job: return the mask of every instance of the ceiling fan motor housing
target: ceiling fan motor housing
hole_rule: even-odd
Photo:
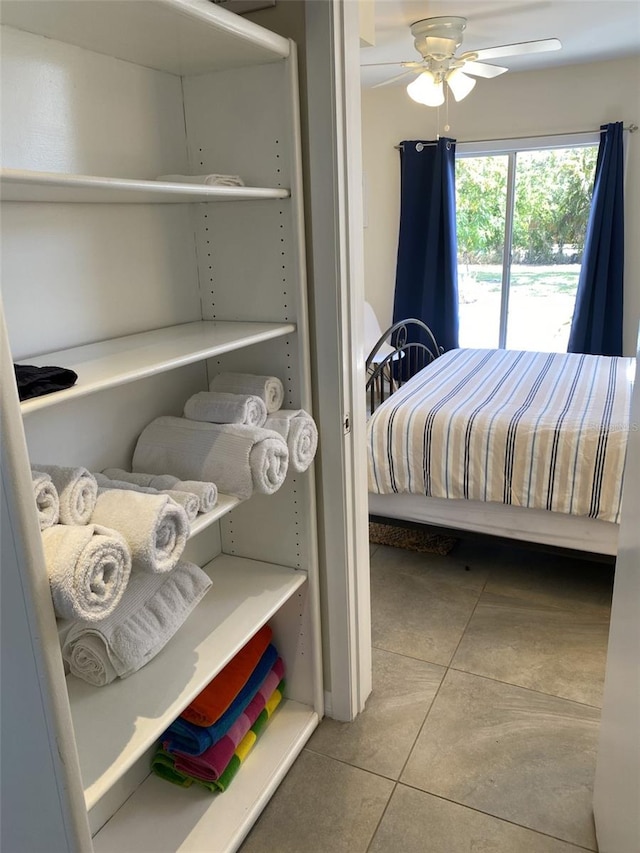
[[[414,43],[416,48],[425,59],[430,57],[438,61],[452,58],[462,42],[462,34],[466,27],[466,18],[451,16],[443,16],[420,20],[411,25],[411,32],[414,37]]]

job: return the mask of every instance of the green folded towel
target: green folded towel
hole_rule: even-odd
[[[176,770],[173,757],[161,748],[155,754],[152,759],[151,769],[157,775],[165,780],[182,787],[190,787],[194,780],[182,773]]]

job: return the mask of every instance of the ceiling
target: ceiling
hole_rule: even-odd
[[[375,46],[362,48],[360,52],[361,66],[368,63],[415,60],[420,58],[414,46],[409,27],[415,21],[434,16],[455,15],[468,19],[463,42],[457,52],[539,39],[555,37],[562,41],[562,49],[553,52],[501,58],[495,62],[514,71],[529,70],[640,55],[640,0],[374,0],[375,30]],[[388,66],[384,68],[361,68],[362,85],[369,87],[388,79],[403,70]],[[406,78],[393,85],[406,85]]]

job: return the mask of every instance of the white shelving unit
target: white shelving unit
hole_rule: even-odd
[[[4,347],[15,363],[67,366],[80,377],[72,388],[19,403],[5,359],[3,393],[3,519],[14,534],[2,565],[29,636],[9,662],[41,694],[42,720],[22,736],[18,710],[12,713],[26,768],[34,764],[39,732],[50,744],[50,762],[40,761],[36,809],[29,809],[17,793],[2,809],[13,817],[4,837],[13,853],[67,850],[235,851],[323,715],[314,469],[290,475],[278,493],[242,501],[227,495],[192,525],[188,559],[196,561],[212,576],[212,588],[167,646],[137,674],[97,689],[63,672],[30,483],[29,459],[98,469],[129,466],[137,435],[154,416],[180,413],[189,395],[205,388],[216,371],[235,370],[280,376],[285,388],[285,407],[312,409],[303,232],[296,52],[293,43],[205,0],[18,0],[2,0],[2,159],[1,178]],[[262,625],[268,622],[286,669],[286,697],[228,791],[221,795],[179,789],[150,775],[149,757],[163,731]],[[156,181],[157,174],[240,174],[246,186],[226,187]]]

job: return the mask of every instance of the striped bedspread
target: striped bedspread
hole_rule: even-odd
[[[635,359],[600,356],[496,350],[455,349],[444,354],[406,383],[373,413],[368,423],[368,491],[382,494],[413,493],[436,497],[481,500],[537,508],[618,522]]]

